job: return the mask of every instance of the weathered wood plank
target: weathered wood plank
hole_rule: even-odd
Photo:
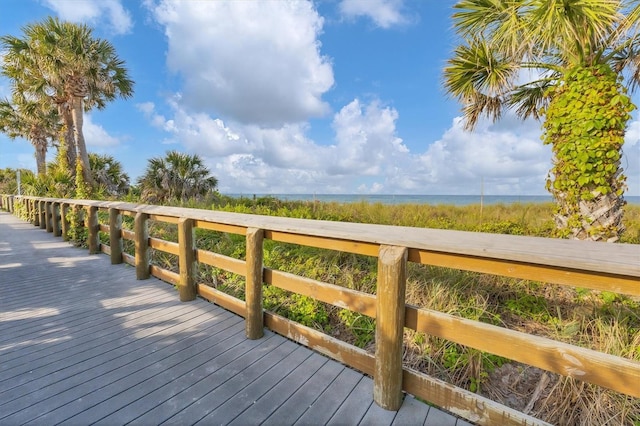
[[[317,371],[327,363],[328,359],[321,355],[313,353],[298,366],[288,375],[277,383],[269,390],[255,396],[255,400],[250,406],[229,423],[238,426],[263,424],[264,421],[293,395],[309,380],[314,376]],[[280,424],[288,424],[280,417]]]
[[[272,366],[264,365],[259,370],[251,367],[244,370],[242,376],[237,376],[226,382],[223,386],[228,394],[234,396],[229,398],[206,416],[202,418],[199,422],[206,425],[216,421],[222,424],[229,424],[239,415],[251,406],[263,395],[271,390],[277,384],[312,355],[310,351],[298,345],[293,345],[293,350],[285,356],[280,356]],[[259,362],[267,362],[268,357],[264,356]]]
[[[371,405],[375,403],[371,402],[372,396],[372,391],[373,381],[369,378],[363,376],[328,422],[327,425],[336,426],[346,423],[353,424],[360,424],[365,414]]]
[[[405,396],[403,407],[397,414],[391,424],[393,426],[416,425],[423,425],[426,419],[431,407],[421,402],[410,396]],[[427,409],[425,411],[425,405]]]
[[[304,413],[295,423],[295,425],[311,425],[326,424],[333,416],[340,406],[361,380],[362,376],[352,370],[344,369],[338,376],[324,391]]]
[[[189,330],[186,325],[183,330],[175,330],[176,341],[159,347],[156,351],[139,352],[128,355],[128,362],[126,366],[97,375],[91,380],[69,389],[68,394],[82,395],[58,409],[47,414],[47,421],[91,424],[111,415],[128,404],[170,382],[171,377],[176,377],[194,370],[199,364],[191,364],[191,360],[202,363],[210,350],[214,354],[222,349],[219,344],[220,336],[224,342],[225,335],[219,336],[219,333],[229,330],[231,336],[236,335],[238,318],[228,315],[217,320],[209,316],[206,320],[198,324],[197,330]],[[95,386],[100,386],[101,392],[94,392]]]
[[[272,407],[276,410],[263,422],[263,426],[277,426],[294,424],[300,417],[331,384],[336,378],[345,368],[342,364],[335,362],[327,362],[318,370],[292,395],[283,404],[278,407]]]
[[[118,400],[105,400],[104,404],[113,412],[99,419],[95,424],[111,425],[116,424],[127,424],[142,415],[162,405],[169,399],[187,390],[195,383],[202,379],[202,370],[208,371],[213,359],[228,353],[243,354],[241,343],[245,340],[243,323],[238,317],[233,326],[226,329],[216,335],[217,342],[215,346],[190,358],[190,362],[181,364],[165,371],[118,394]]]
[[[212,359],[206,370],[206,376],[201,380],[196,382],[179,394],[167,400],[134,420],[131,424],[159,424],[167,420],[172,424],[192,424],[204,417],[235,394],[229,390],[235,384],[234,379],[246,380],[249,374],[268,368],[276,362],[277,358],[292,352],[295,348],[274,337],[271,332],[264,339],[254,340],[246,340],[238,346],[245,351],[239,354],[229,351],[216,358]],[[247,372],[247,377],[244,373],[248,369],[252,369]],[[185,405],[185,400],[192,403]],[[180,406],[180,410],[175,409]]]

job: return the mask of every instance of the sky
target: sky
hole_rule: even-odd
[[[1,0],[0,5],[0,35],[22,36],[22,26],[51,16],[92,26],[95,36],[111,41],[135,83],[133,98],[111,102],[104,110],[90,112],[85,116],[84,131],[89,151],[114,156],[134,182],[145,171],[147,160],[173,150],[199,155],[219,182],[219,191],[225,194],[438,194],[546,195],[545,182],[551,163],[551,149],[540,141],[541,123],[533,120],[523,121],[508,113],[497,123],[481,120],[473,132],[464,131],[460,104],[446,95],[441,72],[457,43],[451,20],[453,0],[327,0],[307,1],[263,0],[259,1],[93,0]],[[628,195],[640,196],[640,121],[636,110],[627,130],[622,165],[628,178]],[[11,140],[0,133],[0,167],[36,169],[33,149],[27,140]],[[0,76],[0,98],[10,96],[10,82]],[[640,92],[632,95],[633,102],[640,106]],[[51,148],[48,160],[56,154]]]

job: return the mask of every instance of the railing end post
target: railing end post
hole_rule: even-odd
[[[406,267],[408,256],[408,251],[407,247],[387,246],[382,245],[379,252],[378,263],[376,325],[375,337],[376,341],[374,379],[374,401],[381,407],[388,410],[396,411],[400,409],[403,400],[402,383],[403,372],[402,367],[404,322],[405,313]]]

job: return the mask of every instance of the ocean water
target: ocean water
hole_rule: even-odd
[[[485,205],[500,204],[508,205],[518,203],[545,203],[553,201],[551,195],[486,195],[482,197],[478,195],[396,195],[374,194],[255,194],[226,194],[233,197],[251,198],[256,197],[273,197],[281,200],[292,201],[312,201],[346,203],[362,202],[388,204],[417,204],[440,205],[453,205],[460,206],[484,203]],[[625,198],[629,204],[640,204],[640,197],[627,196]]]

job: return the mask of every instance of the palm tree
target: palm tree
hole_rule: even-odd
[[[129,78],[124,62],[117,55],[114,47],[108,41],[93,37],[92,30],[89,26],[60,21],[56,18],[49,17],[42,22],[28,25],[24,29],[25,39],[9,36],[0,38],[6,51],[3,73],[14,80],[14,90],[26,92],[37,98],[48,98],[56,104],[64,121],[68,137],[73,133],[74,149],[69,143],[69,151],[77,151],[77,159],[82,163],[84,181],[92,182],[89,159],[83,132],[83,113],[94,108],[101,109],[117,97],[127,98],[133,95],[133,81]]]
[[[462,40],[444,70],[444,84],[448,93],[462,102],[466,128],[472,130],[482,115],[497,120],[506,109],[513,108],[520,118],[544,118],[544,143],[552,145],[554,163],[547,180],[547,186],[557,203],[556,220],[559,235],[573,238],[615,241],[623,231],[622,213],[625,178],[620,167],[625,130],[633,105],[626,94],[627,86],[633,89],[640,83],[640,5],[637,1],[603,0],[462,0],[455,5],[454,25]],[[536,76],[522,83],[528,74]]]
[[[212,176],[200,157],[196,154],[192,155],[182,153],[175,151],[170,151],[162,158],[154,157],[149,160],[145,172],[138,180],[138,184],[141,188],[143,201],[161,203],[171,200],[182,201],[193,198],[199,199],[214,191],[218,182],[216,178]]]
[[[121,163],[113,158],[112,156],[92,153],[89,153],[89,157],[92,175],[94,181],[98,186],[103,188],[109,195],[114,196],[123,195],[127,193],[130,186],[129,181],[129,177],[123,170]]]
[[[0,101],[0,131],[7,134],[12,139],[19,137],[29,140],[35,149],[35,155],[38,175],[42,175],[46,174],[46,155],[48,147],[57,136],[59,118],[56,111],[46,105],[36,102],[14,96],[14,104],[6,100]]]

